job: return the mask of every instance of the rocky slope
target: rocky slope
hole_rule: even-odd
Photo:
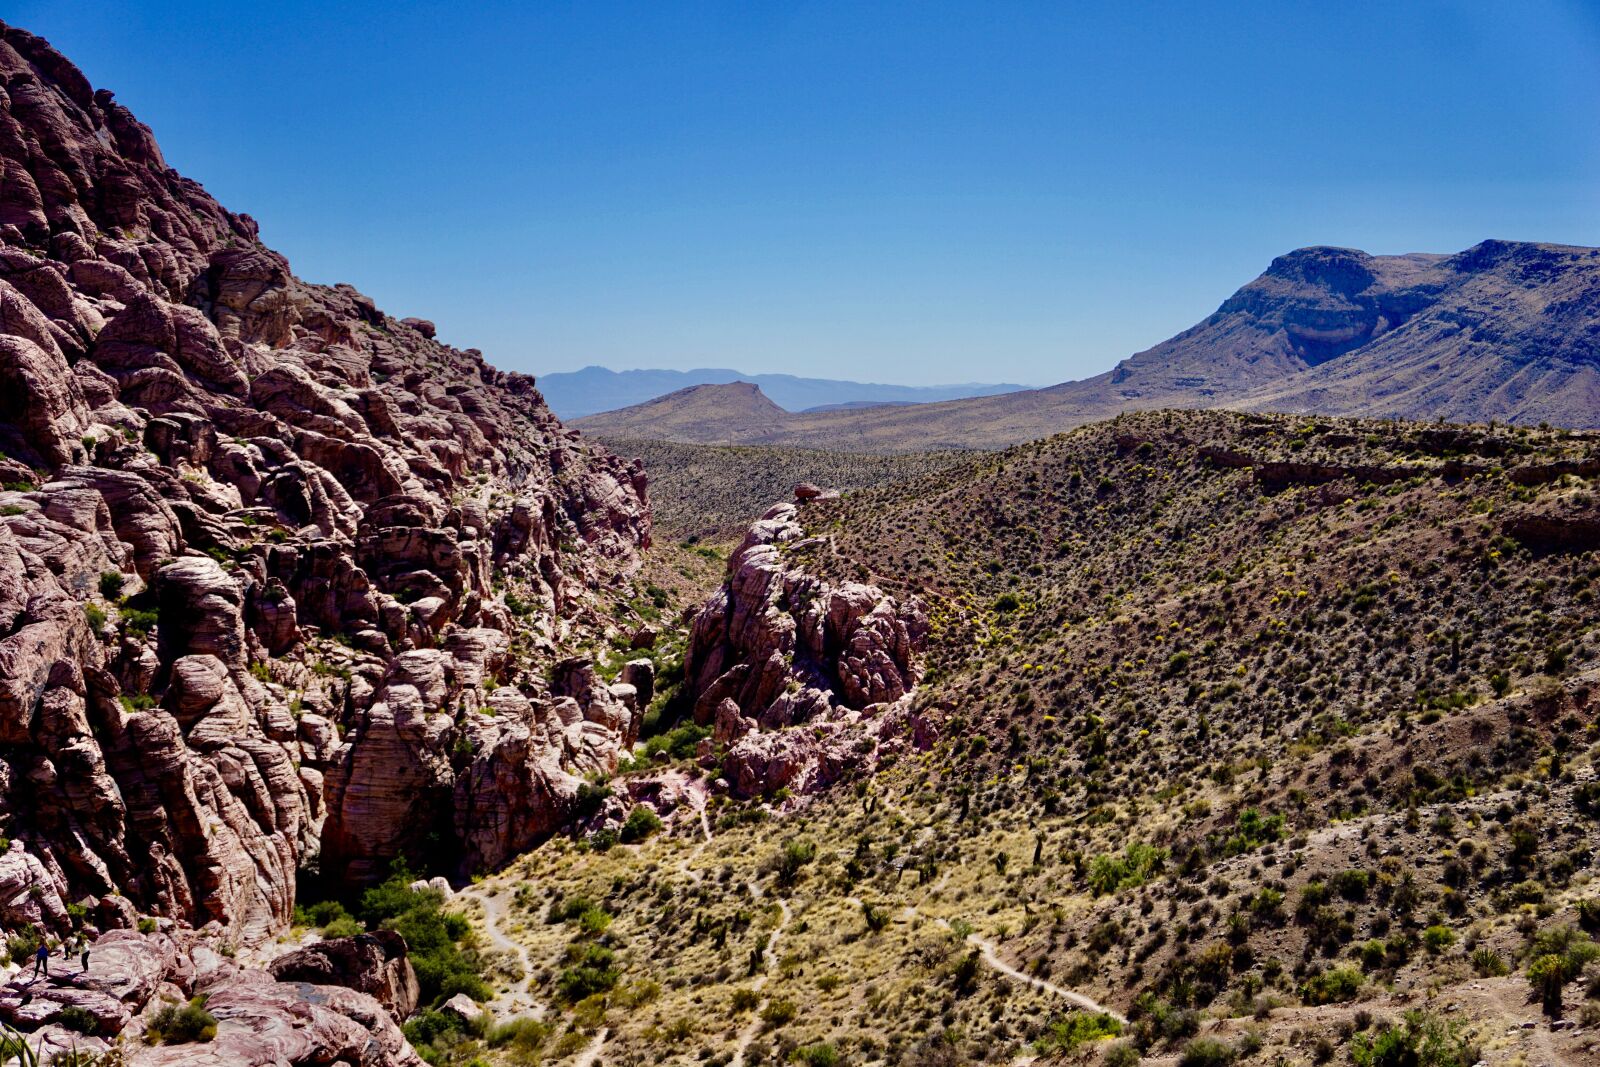
[[[686,683],[694,697],[693,720],[714,727],[710,746],[726,751],[720,767],[734,794],[749,797],[787,788],[814,792],[867,761],[926,737],[926,728],[910,715],[907,699],[919,679],[928,626],[925,613],[914,598],[901,604],[875,587],[854,581],[826,582],[808,572],[804,560],[825,546],[825,538],[805,536],[797,504],[778,504],[755,523],[728,562],[728,581],[695,615],[685,661]]]
[[[1600,434],[1220,412],[1138,413],[877,487],[770,512],[730,561],[728,586],[696,620],[687,676],[712,735],[667,755],[705,805],[635,845],[606,848],[598,836],[534,850],[479,889],[506,895],[506,919],[573,1040],[545,1047],[596,1050],[606,1063],[846,1063],[1107,1062],[1136,1063],[1360,1063],[1350,1049],[1393,1028],[1404,1045],[1379,1062],[1590,1064],[1600,1052],[1595,856],[1600,848],[1600,635],[1593,606],[1600,574]],[[855,710],[846,700],[854,640],[807,647],[835,593],[868,586],[875,606],[854,615],[909,696]],[[590,1001],[563,994],[572,962],[594,946],[608,950],[614,988]],[[1530,977],[1563,952],[1565,1018],[1542,1018]],[[886,615],[902,620],[915,652],[905,673],[898,658]],[[608,785],[633,795],[660,767],[623,772]],[[1432,1059],[1417,1056],[1409,1019],[1432,1034]],[[562,922],[570,900],[594,914]],[[780,727],[797,706],[819,712]]]
[[[502,861],[563,821],[584,773],[609,766],[638,730],[638,713],[579,663],[546,677],[562,646],[595,626],[588,591],[634,568],[651,530],[642,470],[581,441],[550,414],[529,377],[495,371],[478,352],[440,344],[426,320],[391,318],[352,287],[308,285],[258,240],[255,222],[225,209],[165,164],[151,132],[42,40],[12,26],[0,31],[0,655],[0,923],[64,933],[79,916],[104,930],[154,914],[252,944],[285,927],[293,904],[296,870],[311,864],[348,885],[378,878],[396,855],[457,877]]]
[[[778,444],[866,452],[1002,447],[1135,410],[1220,407],[1330,415],[1369,415],[1467,422],[1497,420],[1531,425],[1543,422],[1578,428],[1600,426],[1600,367],[1596,361],[1595,332],[1600,321],[1600,249],[1503,241],[1487,241],[1455,255],[1374,256],[1355,250],[1313,246],[1280,257],[1203,322],[1097,376],[1042,389],[916,407],[790,414],[757,413],[746,400],[712,405],[704,395],[669,397],[583,421],[596,434],[705,443]]]

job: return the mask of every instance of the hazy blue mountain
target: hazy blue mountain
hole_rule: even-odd
[[[539,375],[538,385],[552,411],[565,420],[631,406],[695,385],[724,384],[740,381],[755,383],[771,401],[790,412],[827,407],[923,403],[1015,392],[1029,387],[1018,384],[969,383],[921,387],[809,378],[783,374],[746,374],[733,369],[701,368],[690,370],[642,369],[619,371],[593,365],[578,371]]]

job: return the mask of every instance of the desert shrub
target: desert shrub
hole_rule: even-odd
[[[1226,1067],[1233,1062],[1235,1053],[1231,1046],[1221,1041],[1210,1038],[1198,1038],[1189,1042],[1184,1048],[1178,1060],[1179,1067]]]
[[[796,1048],[789,1058],[795,1062],[811,1067],[836,1067],[841,1061],[841,1057],[836,1047],[830,1043],[818,1043]]]
[[[774,998],[767,1003],[760,1012],[760,1017],[766,1029],[775,1029],[785,1025],[794,1019],[797,1013],[797,1007],[793,1001],[781,998]]]
[[[1237,855],[1257,848],[1265,844],[1281,840],[1285,823],[1284,815],[1263,816],[1256,808],[1247,808],[1239,814],[1232,832],[1226,834],[1219,839],[1214,837],[1209,840],[1212,851],[1227,856]]]
[[[1064,1054],[1072,1051],[1085,1042],[1114,1037],[1121,1034],[1121,1024],[1113,1017],[1104,1013],[1075,1012],[1065,1017],[1052,1021],[1042,1036],[1035,1041],[1035,1048],[1040,1055]]]
[[[1485,977],[1503,976],[1509,972],[1509,968],[1505,961],[1494,950],[1487,947],[1480,947],[1472,952],[1470,959],[1475,972],[1480,976]]]
[[[491,1027],[487,1032],[486,1041],[491,1048],[502,1048],[509,1047],[524,1051],[535,1051],[547,1040],[553,1029],[552,1023],[528,1017],[520,1017]]]
[[[1301,986],[1300,995],[1307,1005],[1321,1005],[1348,1001],[1354,999],[1363,981],[1363,975],[1356,968],[1335,968],[1312,976]]]
[[[613,793],[608,785],[585,782],[580,784],[574,798],[573,822],[582,822],[596,814]]]
[[[1402,1026],[1384,1028],[1374,1033],[1357,1033],[1350,1043],[1350,1055],[1355,1067],[1468,1067],[1478,1061],[1478,1052],[1460,1035],[1458,1027],[1424,1011],[1414,1010],[1406,1013]]]
[[[482,963],[475,951],[462,944],[470,933],[470,925],[462,915],[445,913],[443,894],[433,889],[411,890],[412,875],[402,864],[381,884],[364,892],[358,914],[368,928],[395,929],[405,938],[422,993],[422,1004],[432,1004],[462,992],[477,1001],[487,1001],[492,995],[482,976]]]
[[[105,627],[107,620],[107,616],[104,610],[92,602],[85,602],[83,608],[86,620],[91,630],[97,634]]]
[[[109,601],[116,601],[121,597],[125,582],[125,577],[120,571],[107,571],[100,574],[98,582],[98,589],[102,597]]]
[[[1141,1058],[1136,1046],[1128,1042],[1117,1042],[1107,1046],[1101,1060],[1103,1067],[1137,1067]]]
[[[30,961],[39,947],[40,937],[33,927],[21,927],[18,932],[7,937],[6,946],[10,961],[20,964],[25,964]]]
[[[90,1011],[78,1005],[68,1005],[57,1013],[53,1021],[66,1029],[88,1036],[94,1035],[99,1027],[98,1020]]]
[[[1168,850],[1136,842],[1129,842],[1121,854],[1111,853],[1097,855],[1091,860],[1088,875],[1089,888],[1097,896],[1142,885],[1150,878],[1161,871],[1169,854]]]
[[[609,947],[591,943],[576,943],[568,947],[568,965],[557,977],[557,988],[562,1000],[574,1004],[596,994],[608,992],[616,985],[621,974],[615,963],[615,954]]]
[[[662,828],[662,821],[652,809],[643,805],[638,805],[633,808],[620,830],[620,840],[626,843],[641,841]]]
[[[206,996],[200,995],[183,1005],[169,1003],[160,1008],[150,1022],[146,1032],[147,1038],[156,1044],[175,1044],[210,1041],[215,1037],[218,1021],[212,1014],[205,1010]]]
[[[1437,924],[1428,927],[1423,931],[1422,938],[1424,945],[1430,953],[1437,955],[1454,944],[1458,938],[1453,930],[1446,926]]]
[[[337,938],[352,937],[362,933],[364,928],[357,920],[347,915],[332,920],[321,928],[321,932],[324,938],[332,939]]]
[[[159,624],[159,616],[156,610],[124,609],[120,616],[125,629],[131,633],[139,635],[146,635]]]
[[[760,996],[756,991],[747,987],[739,987],[734,990],[731,997],[731,1007],[734,1013],[739,1013],[754,1010],[760,1002]]]
[[[688,759],[694,756],[700,741],[712,735],[712,729],[708,726],[700,726],[691,722],[680,725],[665,733],[650,737],[645,742],[638,755],[629,766],[640,767],[652,762],[657,755],[664,753],[672,759]]]
[[[814,842],[801,838],[792,838],[784,843],[778,853],[768,859],[764,865],[764,869],[774,873],[779,887],[791,887],[796,882],[803,867],[814,861],[816,853],[816,846]]]
[[[1359,869],[1348,869],[1337,873],[1332,879],[1332,887],[1344,899],[1352,901],[1365,900],[1371,881],[1369,872]]]

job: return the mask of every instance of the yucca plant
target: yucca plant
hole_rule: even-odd
[[[7,1026],[0,1026],[0,1064],[10,1064],[14,1059],[18,1067],[38,1067],[39,1061],[38,1051],[29,1046],[26,1036]]]

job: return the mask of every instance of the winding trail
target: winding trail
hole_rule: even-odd
[[[530,991],[533,978],[532,962],[526,948],[506,933],[500,924],[507,916],[506,892],[490,895],[475,885],[462,890],[457,896],[478,902],[483,908],[484,917],[483,928],[494,947],[512,954],[520,964],[522,977],[503,993],[498,993],[488,1006],[498,1023],[522,1017],[542,1019],[546,1010],[545,1005],[533,997]]]
[[[1114,1009],[1101,1004],[1088,996],[1025,973],[1001,960],[993,943],[974,934],[968,934],[966,943],[978,949],[981,961],[991,969],[1013,980],[1027,984],[1041,991],[1065,1000],[1084,1010],[1108,1015],[1126,1026],[1129,1019]],[[949,925],[944,919],[936,919],[938,924],[948,929]]]
[[[779,940],[792,918],[792,912],[787,899],[778,898],[777,903],[781,912],[781,918],[762,950],[764,970],[751,984],[750,989],[758,991],[763,989],[778,961],[776,950]],[[740,1036],[732,1058],[729,1062],[729,1067],[744,1067],[746,1052],[760,1031],[761,1023],[760,1011],[768,1004],[768,998],[763,997],[755,1015]],[[759,899],[761,891],[753,882],[748,885],[754,895]]]
[[[1126,1025],[1128,1021],[1124,1015],[1086,995],[1025,973],[1002,960],[994,943],[973,933],[964,938],[967,944],[979,950],[981,962],[990,969],[1014,981],[1020,982],[1066,1001],[1081,1009],[1107,1015]],[[881,799],[884,809],[911,821],[888,794],[882,794]],[[951,871],[947,868],[926,896],[930,897],[939,893],[949,881]],[[920,849],[935,831],[932,825],[927,825],[912,846],[914,851]],[[906,921],[915,918],[918,913],[917,906],[908,903],[901,912]],[[943,918],[935,917],[933,921],[943,929],[952,930],[951,924]],[[849,901],[858,907],[862,904],[857,898],[849,897]]]
[[[573,1062],[573,1067],[591,1067],[598,1062],[600,1055],[609,1032],[608,1028],[601,1028],[597,1033],[594,1040]]]

